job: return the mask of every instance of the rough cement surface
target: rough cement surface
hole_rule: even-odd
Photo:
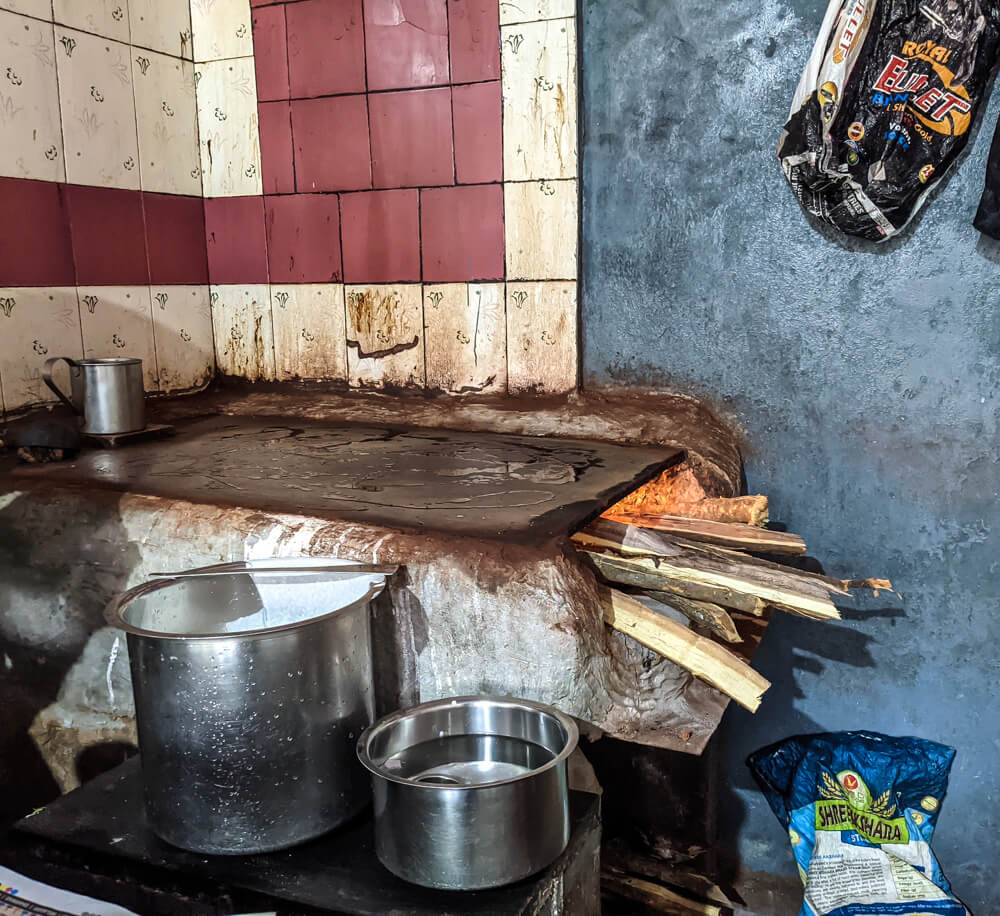
[[[789,734],[850,728],[919,735],[955,745],[959,752],[934,845],[955,888],[976,913],[997,913],[995,868],[1000,859],[1000,784],[994,715],[1000,595],[997,573],[1000,476],[1000,256],[994,243],[981,239],[970,225],[981,193],[986,155],[1000,105],[996,92],[968,156],[904,236],[882,247],[847,242],[809,224],[786,184],[773,151],[826,4],[817,0],[623,0],[613,3],[584,0],[581,21],[583,148],[583,360],[586,384],[635,384],[704,395],[748,430],[747,487],[770,495],[772,519],[803,535],[832,575],[887,575],[904,596],[903,607],[881,598],[839,624],[822,627],[782,616],[770,628],[754,664],[774,683],[755,718],[733,708],[724,722],[726,763],[719,802],[723,846],[757,872],[795,874],[786,836],[751,783],[742,761],[749,751]],[[788,898],[787,905],[759,912],[793,912],[799,901]]]
[[[548,702],[617,737],[698,754],[716,727],[727,704],[727,697],[604,626],[594,576],[566,542],[533,547],[425,534],[413,535],[370,526],[96,491],[35,486],[8,494],[2,516],[15,542],[35,543],[44,558],[47,527],[54,516],[90,519],[97,531],[111,525],[120,533],[119,554],[128,558],[128,573],[116,588],[92,596],[102,604],[117,590],[146,581],[154,571],[185,568],[244,558],[316,556],[405,565],[373,608],[377,702],[382,712],[436,698],[468,694],[511,695]],[[31,733],[62,787],[73,785],[73,753],[102,737],[120,742],[134,740],[124,640],[87,618],[94,631],[62,686],[57,700],[37,716]],[[46,629],[32,623],[27,630],[39,648],[76,620],[72,575],[38,586],[36,601],[63,609],[61,624],[53,614]],[[68,567],[100,565],[97,557],[62,558]],[[22,634],[26,625],[8,621],[13,635]]]

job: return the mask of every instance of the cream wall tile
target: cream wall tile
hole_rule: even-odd
[[[0,9],[8,10],[14,12],[50,21],[52,20],[52,0],[0,0]]]
[[[141,49],[133,49],[132,67],[138,132],[140,181],[143,190],[201,196],[200,159],[194,77],[194,66],[191,62]]]
[[[421,285],[416,284],[386,286],[345,286],[347,321],[348,373],[350,385],[357,387],[378,387],[383,385],[424,386],[424,352]]]
[[[508,383],[510,391],[536,391],[540,393],[565,393],[576,388],[578,371],[577,318],[577,285],[573,283],[523,283],[509,282],[507,286]]]
[[[506,180],[577,178],[577,95],[575,19],[557,19],[502,27],[502,70],[504,115],[503,145],[504,149],[504,176]]]
[[[504,187],[507,278],[512,279],[549,280],[577,279],[578,207],[577,180],[507,183]]]
[[[504,391],[506,387],[506,335],[504,283],[425,285],[424,292],[424,323],[428,388],[439,389],[455,394],[488,391]]]
[[[274,347],[269,291],[268,284],[251,285],[224,285],[211,287],[211,303],[217,367],[221,374],[243,377],[252,380],[273,380],[275,376]]]
[[[0,81],[0,175],[55,181],[65,181],[63,146],[59,114],[59,105],[53,25],[0,10],[0,59],[4,72]]]
[[[197,101],[204,197],[258,195],[262,193],[256,87],[253,57],[196,65]]]
[[[279,380],[295,378],[347,380],[347,366],[344,287],[339,284],[304,284],[300,285],[274,285],[271,289],[271,306],[274,336],[276,375]]]
[[[164,392],[201,388],[211,380],[215,368],[213,331],[209,287],[193,285],[151,287],[153,326],[159,377],[159,389]]]
[[[5,408],[10,411],[29,405],[56,401],[55,397],[42,382],[40,373],[46,359],[57,356],[82,357],[80,320],[76,288],[34,288],[0,288],[0,380]],[[55,375],[57,383],[68,395],[69,391],[68,370],[61,364]]]
[[[253,54],[250,5],[248,0],[191,0],[191,22],[193,35],[195,60],[200,62],[248,56]]]
[[[500,0],[499,6],[500,12],[500,21],[502,25],[517,23],[533,22],[541,20],[576,16],[576,0]]]
[[[78,288],[85,358],[138,358],[143,360],[144,387],[148,393],[159,389],[152,320],[149,287],[101,286]]]
[[[191,20],[189,0],[128,0],[131,40],[132,45],[188,59],[193,57]]]
[[[55,22],[76,29],[127,43],[130,39],[129,21],[127,0],[53,0],[53,13]]]
[[[81,32],[57,26],[55,30],[63,134],[65,146],[67,180],[71,183],[139,189],[139,174],[135,108],[132,84],[129,46]]]

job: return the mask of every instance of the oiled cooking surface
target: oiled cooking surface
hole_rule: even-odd
[[[600,442],[430,429],[363,426],[297,419],[220,416],[179,424],[174,438],[106,450],[85,451],[73,462],[19,468],[18,475],[202,502],[324,516],[407,529],[426,529],[489,537],[508,535],[548,538],[571,531],[680,457],[681,451],[667,447],[635,448]]]

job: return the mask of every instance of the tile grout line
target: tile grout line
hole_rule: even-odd
[[[508,254],[509,248],[506,203],[506,127],[505,108],[506,96],[504,85],[503,25],[500,15],[500,0],[497,3],[498,19],[497,39],[499,44],[500,78],[499,76],[501,103],[500,112],[501,130],[500,171],[501,179],[500,184],[503,209],[503,276],[503,305],[505,381],[504,393],[510,395],[510,334],[508,300]]]

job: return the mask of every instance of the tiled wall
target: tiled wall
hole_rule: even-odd
[[[0,343],[0,389],[6,411],[49,399],[38,378],[48,355],[136,355],[145,359],[148,390],[178,390],[202,385],[217,369],[254,379],[327,378],[363,385],[426,386],[451,392],[572,389],[577,378],[577,162],[575,4],[572,0],[287,0],[0,0]]]
[[[426,386],[451,392],[522,390],[564,391],[575,387],[577,374],[577,117],[575,3],[571,0],[537,0],[533,3],[474,0],[267,0],[212,2],[193,0],[196,61],[201,30],[219,38],[210,53],[221,58],[197,66],[210,276],[219,370],[256,378],[333,377],[356,385]]]
[[[206,383],[214,368],[194,83],[189,0],[0,0],[0,222],[0,393],[6,411],[51,398],[38,375],[47,356],[128,355],[143,358],[148,391],[186,390]]]

